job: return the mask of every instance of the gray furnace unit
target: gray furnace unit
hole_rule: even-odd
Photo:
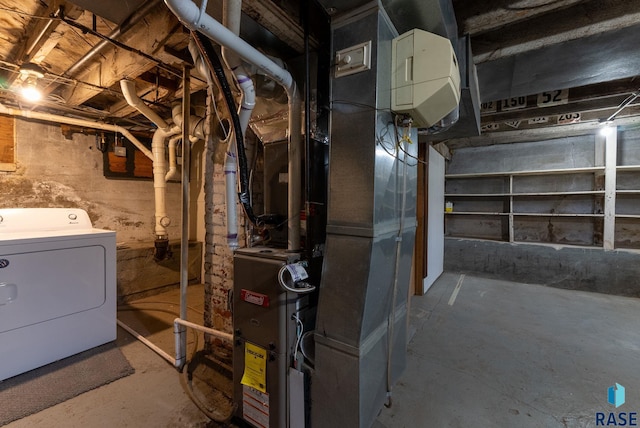
[[[236,250],[234,260],[233,321],[235,339],[233,357],[234,385],[234,401],[238,404],[237,416],[256,427],[285,427],[304,426],[304,374],[291,367],[299,363],[294,361],[295,347],[310,319],[307,295],[286,291],[279,284],[278,276],[282,268],[299,260],[300,255],[282,249],[255,247]]]

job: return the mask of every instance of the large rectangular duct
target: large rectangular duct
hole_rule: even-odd
[[[312,424],[313,428],[334,427],[370,427],[386,399],[388,366],[391,366],[391,382],[395,382],[405,367],[406,353],[407,301],[415,233],[416,165],[415,159],[402,163],[403,153],[397,149],[393,119],[390,109],[391,63],[391,40],[398,34],[383,9],[374,4],[332,23],[333,52],[371,42],[371,69],[332,79],[332,100],[327,239],[316,325],[315,372],[312,379]],[[413,157],[417,152],[417,132],[412,130],[410,136],[415,143],[407,146]],[[388,320],[393,320],[393,336],[389,334],[391,325]],[[396,268],[396,252],[399,244],[400,251]],[[406,202],[402,213],[403,194]],[[392,308],[395,293],[396,305]]]

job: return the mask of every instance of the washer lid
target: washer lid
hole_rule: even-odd
[[[32,232],[59,231],[78,231],[92,229],[92,225],[88,215],[85,210],[74,208],[11,208],[7,209],[0,209],[0,234],[9,233]]]

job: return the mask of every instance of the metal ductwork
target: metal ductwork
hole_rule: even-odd
[[[454,47],[459,63],[461,78],[461,98],[459,108],[459,118],[455,124],[449,128],[442,129],[435,133],[433,129],[420,131],[420,141],[441,141],[446,139],[476,136],[480,135],[480,97],[477,73],[472,54],[469,36],[458,37],[458,29],[455,14],[451,0],[382,0],[381,2],[391,21],[399,33],[403,33],[412,29],[417,28],[448,38]],[[338,19],[342,16],[346,16],[377,2],[361,0],[347,0],[339,2],[335,0],[318,0],[328,12]]]
[[[386,399],[389,385],[397,379],[405,367],[406,349],[407,303],[415,230],[415,206],[417,174],[414,162],[402,163],[402,152],[396,149],[394,118],[390,112],[391,56],[391,41],[397,34],[384,11],[375,6],[341,21],[334,21],[332,30],[333,50],[337,51],[371,41],[371,70],[333,79],[328,214],[326,249],[318,306],[315,339],[315,373],[312,380],[312,427],[370,427]],[[407,149],[414,155],[418,144],[407,144]],[[411,138],[415,141],[417,134],[413,129]]]

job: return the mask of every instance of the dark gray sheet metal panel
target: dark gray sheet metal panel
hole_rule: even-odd
[[[542,48],[520,54],[482,63],[477,65],[481,99],[484,102],[540,93],[546,91],[587,85],[636,76],[640,67],[640,46],[637,42],[640,31],[640,24],[626,28],[607,32]]]

